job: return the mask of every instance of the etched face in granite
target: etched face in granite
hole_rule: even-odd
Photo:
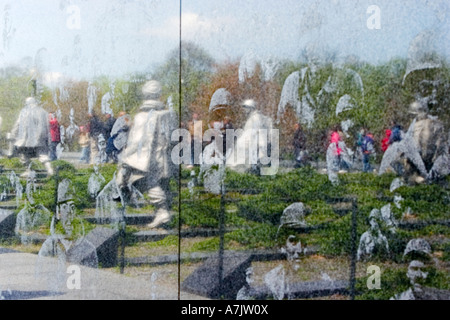
[[[408,268],[407,275],[408,279],[409,278],[412,285],[418,284],[422,284],[425,279],[427,278],[428,274],[428,273],[423,271],[424,267],[425,267],[424,263],[423,263],[419,261],[415,260],[410,263],[410,264]]]
[[[302,254],[302,248],[300,240],[296,237],[292,235],[290,235],[287,240],[283,252],[287,253],[287,260],[289,264],[292,268],[295,271],[299,269],[300,265],[300,258]]]
[[[59,204],[58,206],[60,218],[63,227],[67,236],[71,236],[73,232],[73,221],[75,217],[75,206],[73,201],[67,201],[67,202]]]

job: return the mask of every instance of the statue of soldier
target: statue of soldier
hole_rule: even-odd
[[[171,151],[171,135],[176,126],[174,119],[169,111],[161,100],[162,87],[158,81],[152,80],[144,84],[142,91],[144,101],[134,119],[129,132],[127,144],[122,153],[116,181],[125,203],[128,203],[131,196],[131,187],[133,186],[143,193],[147,192],[151,203],[156,207],[156,214],[153,222],[148,225],[149,228],[157,228],[168,222],[171,218],[170,207],[169,181],[175,169],[170,157]]]
[[[28,166],[32,157],[37,157],[41,163],[43,163],[49,175],[53,175],[53,170],[50,162],[49,151],[51,139],[48,117],[48,113],[43,108],[39,106],[34,97],[28,97],[25,101],[25,106],[21,111],[17,120],[11,132],[11,137],[14,142],[14,147],[22,163],[28,167]]]

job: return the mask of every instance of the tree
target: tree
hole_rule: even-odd
[[[25,99],[32,94],[33,90],[30,80],[29,70],[18,67],[8,67],[0,70],[0,115],[2,118],[2,126],[0,129],[2,133],[2,137],[5,137],[5,132],[10,132],[15,122],[20,111],[24,105]]]
[[[208,82],[210,76],[213,71],[214,61],[212,57],[203,49],[194,43],[182,41],[181,46],[181,60],[180,57],[180,47],[173,49],[168,55],[165,62],[152,73],[152,78],[161,82],[163,89],[163,95],[166,100],[171,95],[175,110],[181,110],[182,117],[186,117],[189,112],[189,108],[196,98],[199,89],[204,83]],[[180,106],[180,90],[179,86],[180,78],[180,61],[181,63],[181,109]]]

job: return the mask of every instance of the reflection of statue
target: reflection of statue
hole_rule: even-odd
[[[112,97],[110,92],[108,92],[102,97],[101,104],[101,110],[103,114],[105,114],[112,113],[111,104]]]
[[[444,177],[450,173],[450,162],[448,142],[443,125],[437,118],[428,115],[428,108],[426,104],[434,100],[429,97],[425,98],[418,98],[421,102],[415,101],[410,108],[410,112],[416,116],[409,128],[403,140],[394,144],[386,150],[380,168],[380,174],[384,173],[391,164],[399,158],[403,158],[405,162],[405,168],[404,173],[405,177],[411,181],[420,182],[425,180],[432,181]]]
[[[105,179],[101,174],[98,169],[98,165],[94,165],[94,173],[92,173],[89,179],[88,184],[88,191],[92,198],[95,198],[100,190],[102,185],[105,181]]]
[[[316,57],[312,56],[309,59],[309,65],[301,70],[294,72],[286,78],[282,91],[277,116],[277,122],[282,117],[288,105],[296,111],[297,117],[299,122],[311,128],[315,120],[317,110],[321,107],[330,104],[333,100],[338,99],[335,111],[337,115],[358,106],[358,101],[363,99],[364,91],[362,80],[359,74],[353,70],[348,68],[332,67],[320,67]],[[354,123],[346,121],[343,126],[348,130]]]
[[[67,262],[72,262],[73,259],[77,260],[78,257],[73,256],[73,252],[77,252],[76,248],[82,248],[83,254],[89,253],[89,257],[77,262],[92,268],[98,268],[98,260],[95,246],[84,237],[84,228],[80,231],[76,230],[77,226],[75,222],[76,214],[74,200],[74,190],[71,186],[70,180],[65,179],[58,184],[56,215],[53,216],[50,228],[51,235],[43,244],[38,254],[39,258],[37,266],[36,274],[47,281],[51,290],[58,291],[66,289],[66,274]],[[43,257],[54,257],[58,259],[52,262],[48,260],[43,259]],[[85,278],[85,287],[92,286]],[[57,223],[62,227],[57,229]]]
[[[107,160],[106,145],[106,141],[104,136],[102,135],[104,134],[100,134],[98,137],[98,144],[97,142],[98,149],[98,153],[96,158],[95,159],[95,164],[105,163]]]
[[[65,132],[66,140],[67,138],[66,144],[71,145],[72,145],[74,141],[74,137],[79,131],[80,130],[78,126],[75,124],[74,119],[74,110],[72,107],[69,114],[69,120],[70,122],[68,127],[66,128]]]
[[[58,201],[56,209],[56,215],[53,217],[50,230],[51,230],[51,235],[43,244],[39,252],[39,256],[58,256],[58,254],[62,254],[66,260],[67,256],[67,251],[74,246],[87,241],[84,237],[83,230],[80,238],[74,243],[74,238],[76,237],[75,222],[76,215],[75,206],[73,199],[74,195],[74,191],[71,187],[71,181],[65,178],[58,186]],[[94,258],[86,262],[86,265],[93,267],[98,267],[98,262],[95,256]],[[63,229],[57,229],[55,224],[59,222],[62,228]],[[91,243],[90,247],[95,248]]]
[[[205,132],[205,135],[210,134],[211,141],[204,149],[200,157],[200,170],[199,177],[203,182],[205,189],[214,194],[222,194],[223,180],[225,177],[225,160],[224,151],[223,134],[221,131],[223,127],[223,118],[221,118],[230,106],[231,95],[225,88],[221,88],[216,90],[211,99],[209,110],[211,122],[209,130]]]
[[[285,246],[281,250],[282,253],[286,254],[288,265],[286,269],[282,264],[273,269],[266,274],[264,279],[266,284],[276,299],[281,300],[287,295],[288,300],[292,298],[291,285],[300,266],[300,258],[304,253],[301,243],[295,236],[291,235],[287,238]]]
[[[145,99],[138,113],[135,117],[129,132],[127,144],[123,152],[117,176],[117,184],[126,203],[128,203],[131,195],[131,186],[147,192],[151,202],[156,208],[156,215],[154,221],[147,226],[155,228],[169,221],[171,216],[169,210],[169,182],[174,169],[170,154],[171,135],[176,126],[171,113],[160,100],[162,88],[159,82],[152,80],[144,84],[142,91]]]
[[[384,224],[391,233],[396,233],[396,229],[398,224],[395,218],[391,209],[391,204],[387,204],[380,209],[380,212],[381,218]]]
[[[96,91],[96,87],[89,83],[87,90],[88,106],[88,113],[92,113],[94,107],[96,103],[97,95]]]
[[[307,224],[305,220],[305,208],[303,203],[299,202],[292,204],[286,208],[284,210],[282,215],[280,219],[280,225],[278,230],[279,230],[283,227],[289,227],[293,228],[300,227],[306,227]]]
[[[24,207],[17,214],[15,230],[16,234],[20,236],[22,244],[29,244],[30,239],[28,234],[36,230],[40,227],[48,223],[50,219],[51,215],[50,211],[41,204],[36,204],[32,194],[37,190],[35,185],[36,181],[36,174],[34,170],[29,169],[29,173],[27,178],[26,189],[27,202],[26,202]]]
[[[242,108],[245,113],[247,119],[243,129],[242,134],[238,136],[236,144],[227,157],[227,166],[233,168],[234,165],[243,164],[251,167],[252,172],[259,174],[260,173],[261,161],[263,158],[268,157],[269,147],[270,141],[272,141],[271,136],[273,127],[273,123],[272,119],[262,114],[257,108],[256,101],[250,99],[243,101]],[[247,150],[249,154],[246,154]]]
[[[30,239],[28,234],[36,230],[40,227],[47,224],[50,220],[51,214],[49,210],[40,204],[36,204],[32,194],[36,192],[36,173],[33,169],[32,171],[31,166],[28,169],[27,184],[26,182],[25,192],[27,199],[25,206],[21,209],[17,215],[15,231],[20,237],[22,244],[29,244]],[[19,183],[20,181],[14,179],[10,182]]]
[[[14,141],[14,145],[22,163],[28,165],[32,157],[38,157],[39,161],[43,163],[49,175],[53,175],[53,170],[50,163],[49,150],[51,138],[47,112],[41,107],[37,103],[33,96],[26,99],[24,108],[22,109],[16,122],[12,130],[11,134]]]
[[[257,69],[257,65],[260,65],[261,71],[261,77],[266,81],[271,81],[276,74],[280,66],[279,62],[272,57],[258,57],[253,51],[249,51],[241,57],[238,73],[240,83],[244,83],[248,78],[253,77]]]
[[[359,246],[357,253],[357,259],[359,260],[370,257],[374,254],[379,253],[386,253],[389,251],[389,247],[387,239],[381,232],[380,227],[378,223],[380,213],[378,209],[373,209],[369,217],[370,229],[361,235]]]
[[[257,297],[257,293],[254,288],[253,285],[254,282],[253,275],[254,272],[252,267],[248,267],[246,271],[246,283],[238,292],[236,298],[236,300],[255,300]]]
[[[446,134],[442,122],[435,118],[428,116],[428,103],[432,103],[436,98],[434,92],[431,96],[418,98],[419,102],[412,103],[410,110],[416,117],[410,129],[412,132],[415,145],[420,155],[427,174],[424,178],[432,180],[446,176],[450,173],[449,148]],[[412,163],[408,162],[405,169],[407,175],[421,174],[420,170]]]
[[[406,256],[411,255],[421,255],[422,260],[424,258],[429,258],[431,255],[431,247],[429,243],[425,240],[421,238],[416,238],[418,239],[413,239],[409,241],[406,247],[403,255],[406,257]]]
[[[428,263],[432,258],[437,264],[437,260],[432,257],[431,246],[426,240],[420,238],[409,240],[405,249],[403,257],[411,260],[406,275],[410,281],[411,287],[404,291],[391,297],[390,300],[450,300],[450,292],[447,290],[443,290],[424,286],[427,279],[429,272],[425,272],[423,268],[432,268]]]
[[[416,300],[415,294],[422,292],[422,287],[420,283],[420,279],[426,279],[428,274],[427,272],[423,272],[422,269],[425,265],[421,262],[414,259],[408,266],[407,276],[411,283],[412,287],[401,293],[394,296],[389,300]]]
[[[410,111],[415,117],[411,124],[404,140],[388,148],[380,167],[380,175],[396,160],[402,158],[405,165],[405,177],[411,182],[436,181],[450,174],[450,163],[448,133],[446,133],[442,122],[430,114],[438,115],[446,112],[447,105],[438,98],[438,89],[440,82],[436,76],[443,64],[439,56],[435,54],[437,39],[435,31],[423,31],[414,38],[409,47],[407,67],[402,84],[409,83],[415,91],[414,96],[415,101],[410,106]],[[430,73],[435,75],[430,77]]]
[[[225,177],[225,159],[222,154],[222,149],[223,144],[217,140],[220,139],[214,139],[211,143],[206,146],[203,151],[200,158],[201,165],[200,166],[199,178],[203,181],[203,185],[206,190],[212,193],[217,194],[221,194],[222,191],[223,181]]]

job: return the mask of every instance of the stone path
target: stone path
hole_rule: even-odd
[[[178,287],[176,282],[164,283],[164,279],[157,279],[156,283],[152,281],[149,274],[148,281],[143,281],[142,277],[133,277],[122,275],[110,270],[100,269],[95,269],[79,266],[80,284],[80,290],[72,285],[76,272],[63,274],[50,272],[57,269],[58,261],[54,258],[40,258],[34,254],[15,252],[11,250],[0,248],[0,299],[7,299],[72,300],[86,299],[95,300],[148,300],[152,299],[167,300],[178,300]],[[180,291],[180,300],[203,300],[206,298]],[[58,274],[64,276],[60,286],[56,286],[54,282]],[[67,264],[66,271],[72,271]]]

